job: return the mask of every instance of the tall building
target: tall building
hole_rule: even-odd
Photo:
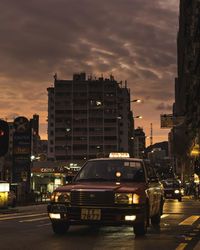
[[[134,157],[137,158],[142,158],[140,159],[144,158],[144,156],[146,145],[146,138],[145,134],[143,130],[143,128],[139,127],[138,128],[134,130]]]
[[[30,119],[30,124],[32,132],[31,133],[31,155],[36,156],[40,153],[40,144],[39,127],[39,115],[35,114],[34,113],[33,118]]]
[[[175,101],[173,111],[174,118],[178,121],[176,126],[172,130],[170,135],[171,141],[170,147],[172,154],[176,159],[176,163],[180,166],[182,178],[182,180],[190,177],[193,171],[193,162],[195,157],[199,157],[200,127],[200,62],[200,0],[180,0],[180,4],[179,27],[177,43],[178,57],[178,76],[175,82]]]
[[[118,83],[111,74],[109,80],[102,77],[97,79],[90,76],[86,79],[86,73],[73,74],[73,80],[59,80],[55,74],[54,79],[54,87],[47,88],[48,94],[48,158],[57,161],[62,161],[66,164],[75,164],[82,165],[87,159],[108,156],[110,152],[128,152],[133,156],[133,144],[131,139],[133,136],[133,117],[130,108],[130,91],[127,87],[127,82],[123,86],[122,82]]]

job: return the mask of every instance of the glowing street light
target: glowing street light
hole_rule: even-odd
[[[143,101],[140,99],[134,99],[136,100],[132,100],[129,102],[134,102],[141,103]]]
[[[137,118],[142,119],[144,117],[140,116],[136,116],[132,118]]]

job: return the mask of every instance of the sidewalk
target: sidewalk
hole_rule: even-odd
[[[47,208],[48,202],[44,203],[39,203],[33,204],[29,204],[22,206],[17,206],[13,208],[13,207],[4,208],[0,208],[0,214],[4,214],[19,213],[33,211],[42,210],[47,211]]]

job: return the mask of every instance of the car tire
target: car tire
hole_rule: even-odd
[[[178,200],[180,203],[182,201],[182,197],[179,197]]]
[[[134,234],[137,236],[141,236],[146,234],[147,232],[147,228],[149,224],[149,216],[148,209],[146,209],[144,214],[143,221],[140,223],[138,223],[133,226],[134,230]]]
[[[52,228],[54,232],[55,233],[60,235],[64,234],[68,231],[69,227],[69,226],[68,224],[59,222],[60,223],[56,222],[52,222]]]

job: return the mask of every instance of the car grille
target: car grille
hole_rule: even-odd
[[[114,203],[114,197],[113,192],[109,191],[90,191],[83,190],[79,191],[72,191],[71,194],[71,205],[99,205],[104,206],[113,205]]]
[[[166,189],[165,194],[174,194],[174,190],[167,190]]]

